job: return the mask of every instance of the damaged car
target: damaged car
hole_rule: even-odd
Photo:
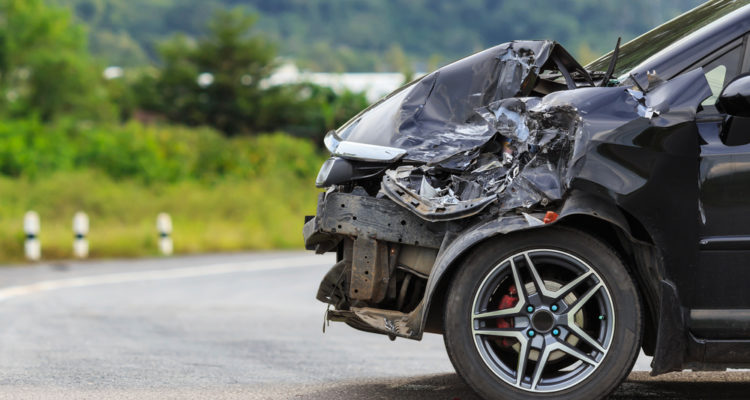
[[[324,142],[333,155],[322,166],[316,183],[321,189],[316,215],[305,218],[305,247],[318,253],[336,252],[337,262],[321,281],[317,298],[328,305],[326,318],[368,332],[418,340],[426,333],[443,334],[450,359],[459,375],[484,398],[604,398],[628,375],[640,350],[652,357],[652,374],[750,365],[750,147],[750,8],[747,1],[713,0],[643,34],[584,67],[554,40],[514,41],[487,49],[441,68],[397,90],[327,135]]]

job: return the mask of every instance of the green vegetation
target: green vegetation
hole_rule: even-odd
[[[23,253],[22,217],[30,208],[41,214],[43,258],[72,258],[71,216],[78,210],[85,210],[91,218],[90,244],[92,257],[114,257],[152,255],[157,254],[156,215],[164,210],[173,216],[175,252],[183,253],[300,247],[301,243],[302,215],[314,213],[317,190],[312,183],[323,158],[312,143],[282,134],[226,139],[214,130],[164,127],[144,127],[138,124],[111,127],[108,134],[96,128],[76,128],[65,124],[53,127],[22,123],[0,125],[0,163],[3,175],[0,180],[0,261],[21,260]],[[41,133],[30,140],[26,130],[40,129]]]
[[[45,124],[31,120],[11,120],[0,123],[0,174],[10,177],[25,177],[33,180],[42,178],[58,171],[72,171],[91,168],[101,171],[114,180],[132,179],[143,184],[192,180],[208,183],[229,179],[255,180],[270,177],[302,179],[313,179],[322,160],[319,152],[310,141],[297,139],[281,134],[226,138],[213,129],[155,125],[145,126],[139,123],[98,125],[76,123],[65,120],[52,124]]]
[[[403,51],[419,70],[433,67],[492,45],[515,39],[535,39],[548,38],[558,40],[576,55],[588,61],[611,49],[619,35],[626,40],[700,4],[704,0],[633,0],[625,2],[614,0],[573,0],[562,2],[547,0],[510,1],[472,0],[225,0],[49,0],[72,7],[80,19],[91,26],[91,48],[94,53],[103,57],[111,64],[135,66],[158,60],[158,49],[155,44],[179,31],[191,37],[203,33],[206,19],[214,10],[241,5],[261,15],[257,26],[279,43],[281,53],[316,71],[404,71],[397,58],[388,56]]]
[[[697,4],[700,0],[634,0],[625,5],[611,1],[575,0],[548,12],[551,3],[534,0],[523,2],[391,0],[250,0],[0,0],[0,261],[20,260],[23,246],[22,215],[29,209],[41,214],[43,258],[69,258],[72,254],[71,218],[76,211],[86,211],[91,219],[91,256],[112,257],[157,254],[155,216],[162,211],[173,216],[175,249],[177,253],[300,247],[302,216],[314,212],[317,191],[312,183],[324,156],[319,146],[324,132],[336,127],[367,105],[364,95],[305,84],[269,86],[266,81],[283,56],[316,71],[401,71],[407,76],[493,44],[516,38],[555,38],[586,59],[610,48],[618,34],[627,38]],[[124,76],[107,80],[102,73],[106,65],[125,65]]]
[[[47,7],[42,0],[1,0],[0,5],[0,80],[0,109],[5,116],[16,117],[37,116],[46,121],[64,115],[95,120],[107,119],[114,116],[114,108],[109,100],[99,66],[93,62],[87,51],[85,30],[79,25],[74,23],[67,10]]]
[[[320,142],[324,133],[338,126],[367,105],[365,95],[346,91],[338,95],[330,89],[310,84],[297,84],[268,87],[263,84],[277,65],[275,47],[254,29],[256,17],[236,8],[219,11],[209,20],[207,33],[194,39],[179,34],[161,44],[159,51],[162,66],[152,74],[140,75],[134,83],[132,101],[136,107],[163,115],[173,122],[196,126],[210,125],[230,135],[282,130],[295,136],[311,138]]]
[[[324,130],[342,122],[364,105],[364,95],[349,93],[339,94],[313,85],[261,87],[260,83],[273,67],[274,45],[252,31],[254,17],[240,10],[216,13],[207,34],[196,40],[178,36],[162,44],[160,55],[166,60],[159,68],[145,68],[120,79],[104,80],[101,72],[104,67],[88,54],[85,32],[67,10],[48,6],[43,0],[0,0],[0,207],[0,262],[17,261],[23,257],[22,217],[27,210],[36,210],[42,218],[41,238],[45,260],[72,257],[71,217],[81,209],[91,218],[90,253],[93,258],[157,254],[156,214],[170,212],[173,222],[176,253],[300,247],[302,216],[314,212],[317,190],[312,183],[324,156],[316,144]],[[198,74],[211,73],[212,83],[199,85]],[[276,133],[280,127],[305,138]]]
[[[188,253],[261,249],[297,248],[301,246],[302,215],[314,213],[316,197],[315,189],[308,179],[279,181],[269,177],[253,180],[228,180],[212,184],[187,181],[158,186],[145,186],[131,180],[116,180],[91,169],[69,172],[62,172],[37,180],[0,178],[0,189],[3,193],[3,205],[0,209],[0,262],[22,261],[24,236],[21,230],[24,211],[33,209],[40,213],[42,222],[41,240],[44,259],[72,258],[72,216],[77,211],[86,209],[91,219],[91,231],[89,237],[92,257],[132,257],[158,254],[155,220],[157,213],[168,210],[173,218],[175,231],[173,235],[176,253]]]

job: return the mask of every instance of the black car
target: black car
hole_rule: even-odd
[[[750,45],[750,7],[747,1],[717,1],[706,3],[646,33],[584,67],[553,41],[516,41],[500,45],[452,63],[401,88],[325,136],[331,155],[320,171],[316,185],[327,190],[320,195],[316,217],[308,217],[303,231],[308,250],[337,253],[337,261],[320,285],[317,299],[330,304],[326,317],[364,331],[419,340],[425,332],[443,334],[450,359],[463,379],[484,398],[601,398],[612,392],[631,370],[640,349],[653,356],[652,375],[685,369],[722,369],[750,364]]]

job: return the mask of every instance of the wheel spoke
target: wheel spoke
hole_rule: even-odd
[[[577,324],[573,323],[574,324],[569,324],[568,328],[577,336],[582,340],[602,354],[605,352],[604,348],[594,339],[579,327]]]
[[[522,382],[524,375],[526,367],[527,362],[530,354],[531,347],[528,340],[523,340],[518,342],[522,345],[519,350],[519,354],[518,363],[516,371],[516,386],[520,386]]]
[[[601,353],[605,352],[604,348],[594,339],[587,334],[581,327],[576,324],[575,319],[575,315],[586,303],[591,297],[603,287],[603,283],[599,283],[591,288],[572,305],[567,314],[567,323],[568,327],[575,335]]]
[[[527,293],[524,285],[520,278],[517,267],[513,259],[514,258],[510,258],[510,264],[519,300],[518,304],[516,306],[518,309],[520,311],[527,301],[528,294]]]
[[[546,286],[540,276],[527,251],[524,256],[527,266],[531,273],[533,281],[534,286],[536,287],[537,293],[546,297],[554,297],[555,293],[554,291],[548,290]]]
[[[545,345],[541,355],[538,360],[533,373],[532,381],[530,389],[534,391],[541,378],[541,375],[546,364],[549,356],[551,352],[552,348],[551,346],[547,346]]]
[[[554,295],[555,301],[558,301],[567,295],[571,291],[578,286],[581,282],[585,281],[588,277],[592,275],[592,271],[589,270],[564,286],[555,292]]]
[[[473,319],[482,319],[504,317],[510,317],[519,315],[520,311],[519,307],[515,306],[512,308],[510,308],[493,311],[478,313],[473,316]]]
[[[582,296],[575,301],[571,306],[568,311],[568,317],[569,323],[573,320],[574,316],[585,304],[597,291],[603,287],[603,284],[600,282],[591,288]]]
[[[473,329],[473,333],[476,335],[490,336],[503,337],[516,338],[519,342],[527,340],[522,333],[522,329],[514,328],[486,328],[482,329]]]
[[[515,264],[511,258],[510,265],[515,285],[519,300],[515,306],[510,308],[492,311],[476,312],[472,315],[472,320],[491,318],[506,317],[514,316],[518,315],[526,304],[526,293],[521,281]]]
[[[529,255],[529,252],[524,252],[524,257],[528,268],[532,275],[533,283],[536,288],[538,293],[548,298],[554,299],[554,301],[558,301],[567,295],[572,290],[594,273],[590,270],[585,272],[564,286],[556,290],[549,290],[544,283],[535,266]]]
[[[594,358],[577,348],[572,346],[568,342],[560,341],[554,345],[554,348],[574,357],[575,357],[582,361],[595,366],[599,364]]]

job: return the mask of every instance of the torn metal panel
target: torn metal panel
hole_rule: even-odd
[[[494,201],[500,210],[527,209],[561,200],[573,179],[594,175],[607,186],[621,181],[622,191],[635,190],[643,184],[643,178],[624,179],[621,164],[593,167],[602,158],[590,149],[590,145],[603,135],[609,136],[618,131],[643,131],[653,127],[664,128],[693,120],[699,103],[711,93],[701,69],[697,69],[655,87],[646,94],[629,88],[583,88],[576,90],[556,92],[542,98],[511,98],[498,100],[476,110],[495,135],[476,151],[478,155],[460,172],[447,170],[439,165],[400,166],[386,172],[382,184],[384,193],[421,217],[430,221],[464,218],[478,213]]]
[[[316,299],[322,302],[330,304],[337,308],[342,308],[347,302],[347,280],[344,278],[351,259],[351,254],[349,257],[343,259],[335,264],[329,271],[321,282],[316,297]]]
[[[358,236],[353,242],[352,256],[349,279],[349,298],[356,300],[360,300],[371,301],[375,303],[382,301],[385,297],[390,275],[388,245],[384,242],[377,241],[363,236]]]
[[[419,325],[417,316],[418,312],[406,313],[395,311],[364,307],[359,308],[355,307],[350,310],[330,310],[327,315],[328,321],[339,321],[344,322],[356,329],[369,332],[384,334],[394,337],[399,337],[420,340],[422,336]]]
[[[478,213],[495,199],[494,195],[482,197],[477,197],[482,191],[481,187],[474,182],[454,180],[456,191],[463,185],[466,189],[460,191],[458,196],[452,187],[446,187],[438,190],[433,187],[428,176],[424,174],[422,169],[408,166],[404,166],[386,172],[382,185],[384,193],[390,198],[426,220],[431,221],[443,221],[464,218]],[[475,197],[462,200],[460,195],[466,193],[472,193]],[[417,188],[410,188],[414,184]]]
[[[386,310],[371,308],[352,308],[353,313],[356,315],[358,319],[371,327],[375,330],[386,334],[408,338],[413,338],[418,330],[414,320],[409,314],[396,311]]]
[[[485,50],[441,68],[402,88],[364,111],[335,132],[341,140],[402,149],[406,150],[405,161],[423,163],[443,164],[447,167],[462,170],[478,155],[474,150],[483,145],[495,134],[476,113],[475,109],[501,99],[518,96],[527,96],[533,93],[543,71],[557,71],[562,68],[586,77],[585,84],[592,85],[586,72],[563,47],[552,41],[514,41]],[[554,80],[560,77],[559,73],[550,78],[549,85],[565,89],[566,85]]]

